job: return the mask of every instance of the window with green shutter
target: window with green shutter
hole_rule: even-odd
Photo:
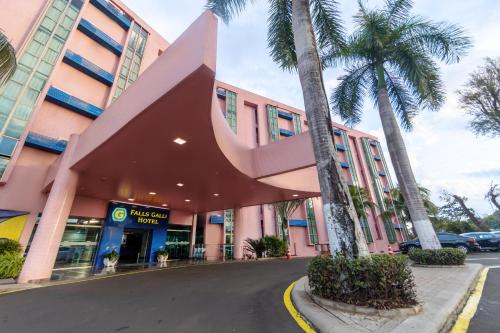
[[[305,201],[306,211],[307,221],[307,225],[309,240],[310,244],[314,245],[318,244],[318,237],[314,209],[313,200],[314,199],[310,198]]]
[[[227,90],[226,91],[226,119],[229,125],[235,134],[237,133],[237,94],[234,92]]]
[[[279,139],[279,135],[278,116],[278,112],[276,107],[271,105],[267,105],[266,108],[268,120],[268,125],[270,141],[278,141]]]

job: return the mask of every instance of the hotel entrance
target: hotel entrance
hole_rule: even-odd
[[[144,263],[148,261],[149,255],[151,232],[151,230],[145,229],[131,229],[125,228],[122,238],[122,241],[120,249],[120,254],[119,263],[123,264]]]

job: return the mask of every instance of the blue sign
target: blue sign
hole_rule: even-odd
[[[115,222],[123,222],[127,218],[128,214],[126,209],[121,207],[117,207],[112,211],[111,216],[112,220]]]

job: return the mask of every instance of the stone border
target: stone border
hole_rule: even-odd
[[[467,265],[436,265],[418,264],[414,264],[416,263],[412,264],[413,267],[430,268],[463,268]]]

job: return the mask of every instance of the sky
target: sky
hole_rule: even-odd
[[[483,198],[492,182],[500,183],[500,138],[476,137],[467,127],[469,116],[459,108],[456,91],[466,83],[469,73],[482,64],[485,57],[500,57],[500,0],[416,0],[412,13],[425,16],[435,21],[444,21],[460,24],[472,38],[474,46],[458,64],[439,66],[447,93],[447,101],[438,112],[423,110],[415,120],[413,132],[403,134],[417,182],[431,190],[433,200],[439,204],[441,191],[445,190],[469,198],[468,204],[482,216],[493,212],[492,205]],[[298,74],[283,72],[271,59],[266,45],[268,1],[256,0],[248,6],[246,10],[227,25],[219,22],[217,73],[217,79],[299,108],[304,109]],[[205,0],[121,0],[171,43],[204,11]],[[363,121],[355,128],[377,136],[382,143],[389,165],[390,160],[378,114],[371,101],[366,101]],[[339,6],[347,31],[353,31],[352,17],[357,11],[357,0],[339,0]],[[327,94],[338,84],[338,78],[342,73],[342,67],[324,71]],[[383,5],[383,0],[367,0],[368,8]],[[333,121],[342,122],[337,117]],[[392,171],[392,179],[396,179]]]

